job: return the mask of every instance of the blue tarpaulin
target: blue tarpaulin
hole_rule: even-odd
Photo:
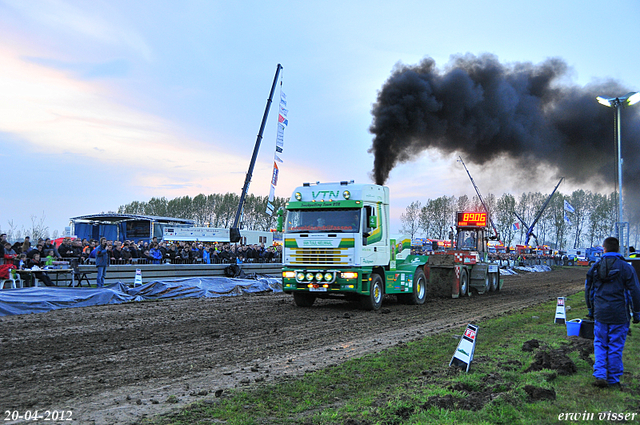
[[[255,279],[228,278],[222,277],[209,277],[207,278],[187,278],[168,281],[154,281],[141,286],[132,288],[121,282],[102,288],[89,288],[36,287],[0,290],[0,316],[36,313],[40,313],[62,308],[80,307],[148,300],[229,296],[240,295],[244,293],[273,292],[281,292],[281,278],[259,277]]]

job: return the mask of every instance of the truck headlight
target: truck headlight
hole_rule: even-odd
[[[317,281],[322,281],[323,277],[323,273],[321,272],[317,272],[319,273],[316,273],[315,277]]]
[[[356,272],[343,272],[342,271],[341,276],[343,279],[357,279],[358,277],[358,273]]]
[[[309,271],[306,275],[306,279],[309,281],[312,281],[314,277],[314,274],[310,272]]]
[[[283,271],[282,273],[282,277],[288,279],[292,279],[296,277],[296,275],[295,271]]]
[[[302,282],[300,281],[304,281],[305,276],[303,272],[298,272],[296,277],[297,281]]]
[[[327,281],[332,281],[333,279],[333,274],[328,272],[324,274],[324,280]]]

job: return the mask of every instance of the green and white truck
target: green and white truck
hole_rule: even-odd
[[[497,263],[488,260],[488,227],[490,220],[487,212],[465,211],[456,213],[456,233],[452,234],[451,249],[429,255],[411,255],[411,241],[409,236],[392,236],[389,231],[389,187],[343,181],[336,183],[307,183],[295,189],[286,207],[286,217],[283,230],[283,291],[292,294],[297,306],[310,307],[317,298],[327,298],[338,296],[360,301],[365,309],[378,310],[385,294],[396,295],[399,301],[409,304],[423,304],[427,296],[449,297],[456,298],[499,291],[503,284]]]
[[[429,257],[422,255],[411,255],[411,241],[409,236],[390,235],[389,214],[389,187],[370,184],[355,184],[352,180],[333,183],[307,183],[295,189],[287,205],[283,231],[283,291],[292,294],[297,305],[303,307],[311,306],[316,298],[345,297],[350,300],[359,300],[364,308],[370,310],[379,310],[384,294],[395,294],[401,302],[409,304],[424,304],[427,292],[427,284],[424,269]]]

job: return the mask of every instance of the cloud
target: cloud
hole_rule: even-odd
[[[92,12],[88,12],[61,0],[3,0],[4,4],[12,8],[24,17],[58,33],[68,33],[74,37],[68,41],[74,43],[88,41],[101,43],[105,45],[124,46],[146,60],[152,60],[151,50],[145,40],[136,32],[131,30],[124,25],[122,17],[110,17],[120,24],[113,25],[97,13],[114,12],[106,8],[108,4],[93,3]]]
[[[124,59],[118,59],[110,60],[99,63],[71,62],[62,61],[48,58],[34,57],[25,57],[24,59],[30,62],[63,71],[69,71],[74,72],[81,77],[85,79],[96,79],[108,77],[126,77],[129,73],[132,67],[131,63]]]
[[[206,142],[190,136],[178,123],[124,105],[125,101],[120,102],[110,85],[96,81],[79,81],[66,72],[21,59],[16,51],[0,44],[0,93],[0,131],[12,135],[39,152],[65,154],[85,163],[94,164],[97,173],[126,173],[130,178],[131,187],[142,199],[146,196],[181,196],[202,193],[225,193],[231,189],[240,191],[250,158],[230,153],[229,141]],[[256,164],[253,179],[255,193],[267,194],[271,173],[272,161],[268,161]],[[287,164],[289,178],[297,180],[299,174],[309,173],[306,168]],[[268,159],[272,148],[265,142],[261,148]],[[289,187],[279,196],[288,196]]]

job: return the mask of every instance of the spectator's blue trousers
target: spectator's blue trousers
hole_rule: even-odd
[[[623,350],[629,328],[629,323],[623,324],[607,324],[595,321],[594,326],[594,348],[595,360],[593,376],[597,379],[603,379],[609,384],[613,384],[618,383],[623,373],[623,364],[622,362]]]
[[[106,266],[98,266],[97,269],[97,287],[100,288],[104,286],[104,280],[106,273]]]

